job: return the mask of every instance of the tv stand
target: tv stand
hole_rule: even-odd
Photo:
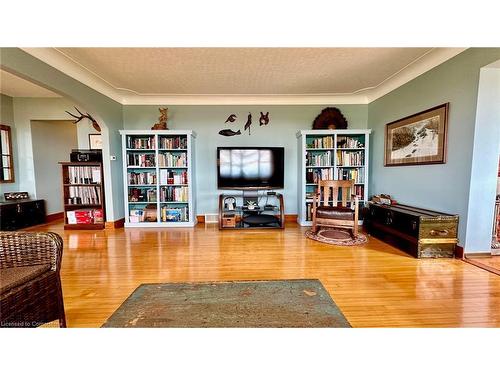
[[[248,206],[249,194],[240,193],[236,194],[219,194],[219,229],[284,229],[284,206],[282,194],[278,193],[274,195],[261,194],[257,193],[251,194],[254,200],[255,206]],[[233,207],[227,204],[234,202]]]

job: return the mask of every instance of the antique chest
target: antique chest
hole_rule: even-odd
[[[388,206],[374,203],[370,203],[367,209],[364,225],[368,232],[372,235],[386,241],[417,258],[439,258],[443,257],[450,258],[454,257],[455,249],[458,242],[457,236],[458,230],[458,216],[400,204]]]

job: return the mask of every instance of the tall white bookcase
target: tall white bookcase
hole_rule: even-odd
[[[355,179],[355,192],[360,198],[360,204],[365,205],[368,199],[368,191],[369,141],[370,129],[343,129],[341,130],[304,130],[297,133],[299,166],[298,181],[298,223],[302,226],[308,226],[312,225],[310,209],[312,205],[312,195],[318,188],[317,179]]]
[[[187,130],[120,130],[122,139],[125,215],[125,227],[188,227],[196,225],[194,166],[194,145],[195,133]]]

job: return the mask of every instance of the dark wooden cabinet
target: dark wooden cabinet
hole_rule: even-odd
[[[0,229],[5,231],[16,230],[44,223],[46,219],[45,204],[44,200],[21,199],[21,200],[4,201],[0,203]]]
[[[390,206],[370,203],[365,213],[364,225],[369,234],[373,235],[399,248],[413,256],[419,258],[453,257],[457,241],[458,216],[399,204]]]

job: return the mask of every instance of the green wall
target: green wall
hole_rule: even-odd
[[[400,202],[460,215],[459,234],[460,244],[465,243],[467,211],[472,162],[473,142],[480,68],[500,58],[500,49],[473,48],[469,49],[373,102],[368,105],[369,126],[372,130],[370,184],[370,194],[388,193]],[[384,132],[386,123],[450,101],[448,129],[448,147],[446,164],[418,166],[384,167]]]
[[[17,161],[15,157],[17,155],[16,134],[16,130],[14,126],[13,98],[4,94],[0,94],[0,124],[7,125],[11,127],[11,138],[14,157],[14,175],[15,179],[14,183],[4,183],[0,184],[0,196],[3,196],[3,192],[17,191],[17,178],[18,166]]]
[[[103,142],[110,147],[103,150],[103,160],[105,179],[107,221],[116,220],[124,217],[123,200],[123,187],[121,153],[121,143],[117,131],[122,128],[123,121],[121,104],[96,91],[32,56],[18,48],[0,48],[0,63],[2,68],[18,75],[62,95],[80,106],[82,110],[87,111],[93,115],[100,124],[102,128]],[[116,160],[110,162],[110,155],[116,155]]]
[[[169,116],[168,125],[170,129],[178,129],[193,130],[198,135],[195,141],[196,165],[196,196],[197,214],[217,213],[218,207],[218,194],[216,178],[216,147],[221,146],[280,146],[285,147],[285,189],[282,191],[284,195],[286,213],[297,213],[297,177],[298,165],[296,132],[303,129],[311,129],[313,120],[326,106],[196,106],[172,106],[164,105],[169,107]],[[158,106],[123,106],[124,129],[143,129],[148,130],[158,119]],[[348,121],[349,128],[367,129],[368,119],[368,110],[367,105],[334,105],[340,109]],[[241,130],[243,134],[238,136],[225,137],[218,134],[219,130],[231,127],[234,130]],[[253,117],[253,123],[250,137],[247,132],[243,133],[243,127],[250,111]],[[259,121],[260,112],[269,112],[270,122],[267,126],[259,126]],[[237,121],[232,124],[224,122],[228,116],[233,113],[238,116]]]

